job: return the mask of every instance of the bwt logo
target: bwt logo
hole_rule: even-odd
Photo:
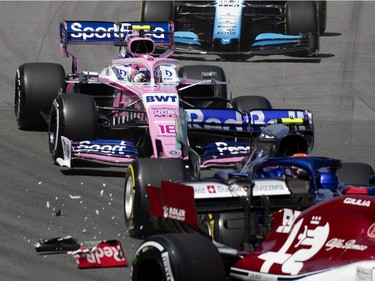
[[[169,78],[173,76],[173,75],[172,71],[166,69],[165,71],[164,69],[164,76],[167,78]]]
[[[169,103],[169,102],[173,103],[177,103],[178,101],[178,96],[174,95],[152,95],[154,96],[147,95],[149,96],[145,96],[145,102],[148,103]]]
[[[93,38],[102,39],[108,38],[107,39],[123,37],[125,32],[126,33],[129,31],[131,24],[127,23],[122,23],[120,26],[114,23],[108,24],[103,23],[102,22],[103,26],[98,25],[101,23],[85,23],[85,27],[81,22],[73,22],[70,26],[70,30],[68,29],[69,33],[70,31],[75,32],[69,35],[73,38],[81,38],[85,40]],[[165,38],[164,34],[165,30],[160,27],[156,27],[153,31],[153,38],[159,39],[163,39]]]

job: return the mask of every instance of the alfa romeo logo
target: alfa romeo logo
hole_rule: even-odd
[[[369,228],[367,232],[368,237],[371,238],[375,239],[375,223],[373,223]]]

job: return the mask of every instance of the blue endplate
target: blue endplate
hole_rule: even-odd
[[[258,35],[255,39],[255,43],[252,44],[253,47],[264,45],[273,45],[288,44],[295,43],[302,39],[303,35],[287,35],[276,33],[263,33]]]
[[[197,41],[198,37],[195,33],[187,31],[178,31],[174,33],[175,44],[176,43],[178,43],[195,45],[201,46],[200,42]]]

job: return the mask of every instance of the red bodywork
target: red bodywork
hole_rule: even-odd
[[[258,248],[247,256],[237,262],[231,270],[249,274],[251,272],[259,272],[277,275],[304,275],[339,267],[363,261],[375,261],[375,197],[361,195],[354,195],[350,196],[341,196],[318,204],[302,212],[289,210],[282,210],[274,214],[273,229]]]
[[[327,280],[337,275],[336,270],[341,273],[337,280],[352,280],[359,266],[365,265],[370,268],[375,268],[375,197],[366,195],[356,195],[352,194],[337,197],[317,204],[303,211],[288,209],[283,209],[273,214],[273,226],[271,231],[258,248],[247,253],[241,252],[237,253],[240,257],[231,269],[231,276],[243,280],[284,280],[283,278],[295,280],[311,276],[305,280]],[[196,214],[193,187],[167,182],[163,182],[161,189],[148,187],[151,214],[155,216],[179,221],[197,228]],[[166,206],[167,210],[174,209],[180,216],[176,218],[165,212]],[[331,274],[328,279],[326,275],[319,279],[320,274]],[[312,276],[317,279],[308,279]]]

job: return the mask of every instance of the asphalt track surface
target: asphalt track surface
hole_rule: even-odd
[[[0,279],[9,281],[30,280],[130,280],[130,267],[78,270],[72,255],[38,255],[33,247],[37,239],[71,235],[81,242],[95,240],[120,239],[127,259],[131,263],[131,257],[140,241],[129,238],[124,229],[122,202],[124,178],[124,168],[82,168],[74,170],[67,170],[54,165],[48,151],[47,136],[45,132],[28,132],[18,130],[15,120],[13,107],[15,70],[21,64],[27,62],[45,61],[62,63],[68,72],[71,60],[58,56],[59,39],[58,26],[62,19],[97,20],[138,20],[140,3],[131,1],[113,2],[22,2],[0,2],[0,191]],[[317,57],[305,59],[281,56],[263,57],[254,57],[244,62],[219,61],[216,57],[180,56],[184,64],[214,64],[222,66],[231,82],[230,86],[233,96],[249,94],[263,95],[269,99],[275,108],[296,108],[309,109],[314,113],[316,133],[314,155],[335,157],[348,161],[362,161],[375,166],[374,138],[375,134],[375,59],[374,55],[375,35],[375,2],[328,2],[328,21],[326,34],[321,37],[321,51]],[[80,59],[84,69],[97,70],[103,67],[118,50],[108,46],[104,47],[80,47],[73,51]],[[70,195],[80,196],[80,199],[71,199]],[[57,211],[61,211],[61,216],[56,216]]]

